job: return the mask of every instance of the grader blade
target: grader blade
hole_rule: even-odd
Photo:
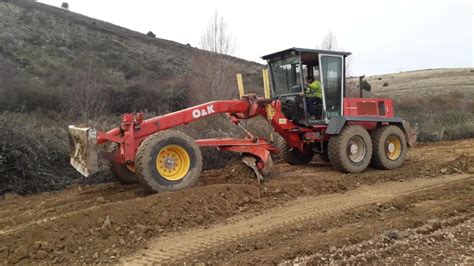
[[[260,184],[263,180],[265,175],[266,176],[270,173],[271,169],[273,166],[273,162],[271,157],[269,156],[266,162],[265,161],[265,166],[260,171],[257,165],[257,158],[253,156],[247,155],[242,157],[242,160],[244,164],[251,168],[254,172],[257,178],[257,182]]]
[[[257,160],[255,157],[251,156],[246,156],[242,157],[243,164],[245,164],[253,170],[257,178],[257,182],[260,183],[263,181],[263,177],[258,168],[256,164]]]
[[[73,167],[83,175],[87,177],[99,170],[98,159],[97,132],[95,129],[87,128],[81,128],[72,125],[68,127],[69,139],[70,158],[71,158],[70,162]]]

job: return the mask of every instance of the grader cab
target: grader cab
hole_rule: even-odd
[[[309,126],[319,124],[327,124],[331,117],[336,116],[341,116],[343,113],[343,102],[345,86],[345,58],[351,54],[347,52],[326,51],[295,48],[290,49],[264,56],[263,59],[267,60],[271,75],[272,92],[273,98],[279,99],[283,104],[285,115],[298,124]],[[311,77],[321,84],[322,90],[322,98],[315,103],[307,101],[307,96],[305,92],[305,81],[307,77]]]

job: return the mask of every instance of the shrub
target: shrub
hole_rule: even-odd
[[[157,36],[151,31],[149,31],[146,35],[154,38]]]
[[[385,81],[383,84],[383,87],[387,87],[388,85],[387,81],[386,83]]]
[[[4,127],[0,136],[0,194],[8,192],[14,192],[20,194],[26,194],[63,188],[80,177],[69,164],[69,158],[67,150],[67,137],[64,130],[66,125],[59,127],[56,121],[39,117],[32,114],[27,114],[4,112],[0,114],[0,123],[8,126]]]
[[[453,96],[427,96],[423,97],[416,97],[400,99],[395,102],[397,115],[402,117],[408,120],[418,128],[418,142],[428,142],[444,140],[450,140],[466,138],[471,138],[474,134],[474,122],[472,118],[474,115],[474,102],[466,99]]]
[[[370,92],[372,87],[371,88],[371,84],[368,81],[364,79],[362,82],[361,87],[363,90],[368,91]]]

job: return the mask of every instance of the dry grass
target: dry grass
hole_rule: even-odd
[[[446,96],[453,93],[458,93],[463,94],[466,99],[474,100],[474,69],[466,68],[459,69],[443,69],[425,70],[405,72],[373,76],[369,77],[368,80],[372,85],[372,92],[376,94],[383,95],[389,97],[397,98],[415,94],[422,97],[429,96]]]
[[[474,138],[474,69],[464,68],[462,69],[439,69],[414,71],[389,74],[367,77],[372,86],[372,92],[364,92],[364,97],[386,97],[393,98],[395,102],[395,114],[411,122],[418,129],[418,141],[423,142],[467,138]],[[358,97],[357,79],[353,78],[348,80],[349,96]]]

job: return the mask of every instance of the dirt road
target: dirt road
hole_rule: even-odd
[[[361,174],[341,174],[326,164],[317,161],[301,168],[278,163],[271,178],[261,185],[247,178],[245,169],[235,168],[203,173],[200,182],[193,188],[179,192],[148,195],[138,186],[125,186],[114,184],[72,187],[64,191],[24,197],[9,195],[0,202],[0,263],[39,263],[44,262],[67,263],[124,262],[133,263],[150,262],[271,263],[356,262],[471,262],[474,255],[473,238],[474,190],[474,140],[421,145],[410,151],[406,164],[400,169],[389,171],[369,170]]]

